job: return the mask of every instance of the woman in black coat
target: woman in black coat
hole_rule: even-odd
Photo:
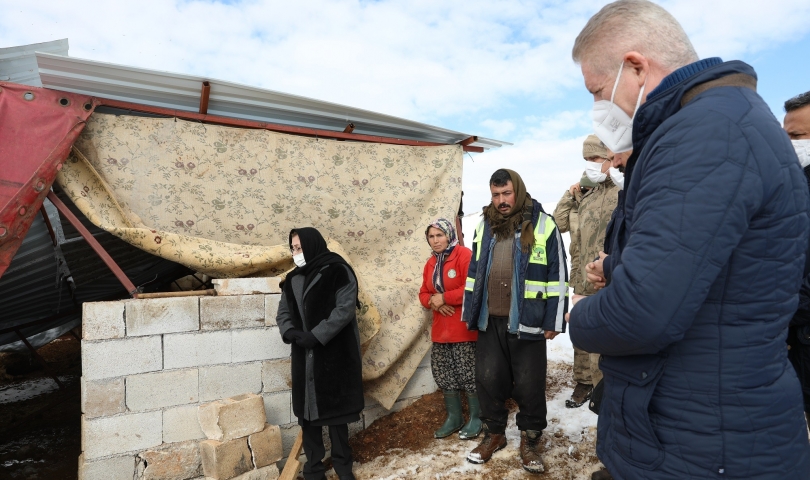
[[[291,231],[289,237],[290,249],[297,267],[286,277],[277,316],[277,323],[284,342],[291,344],[292,400],[293,410],[303,431],[303,446],[307,459],[303,472],[306,480],[325,480],[325,467],[322,462],[325,452],[322,436],[322,426],[328,426],[332,447],[331,451],[334,469],[341,480],[353,480],[351,449],[348,442],[348,424],[357,421],[364,406],[361,370],[361,356],[356,311],[358,285],[353,270],[340,255],[329,251],[322,235],[315,228],[299,228]]]

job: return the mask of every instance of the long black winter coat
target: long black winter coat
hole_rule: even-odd
[[[788,358],[785,344],[788,324],[796,311],[808,237],[808,190],[791,144],[766,104],[753,89],[731,86],[707,89],[682,107],[683,94],[700,84],[739,73],[755,77],[752,67],[737,61],[707,67],[648,97],[633,119],[633,151],[625,175],[626,190],[614,234],[617,239],[609,286],[578,303],[571,311],[569,330],[574,346],[603,355],[600,366],[604,374],[604,396],[599,416],[597,454],[616,479],[810,479],[810,452],[799,384]]]
[[[292,398],[293,412],[298,418],[324,425],[341,423],[362,411],[364,405],[359,337],[356,315],[357,282],[347,267],[333,263],[322,268],[303,293],[303,312],[300,311],[291,280],[285,282],[277,316],[277,321],[281,335],[291,328],[312,332],[320,343],[310,350],[292,343],[291,348]]]
[[[804,278],[799,295],[799,306],[791,322],[788,337],[788,344],[790,348],[788,356],[795,369],[802,385],[805,412],[810,413],[810,243],[809,241],[804,272]],[[810,188],[810,166],[804,168],[805,177]]]

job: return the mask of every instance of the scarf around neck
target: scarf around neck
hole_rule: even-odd
[[[291,229],[289,236],[289,244],[291,248],[291,241],[293,236],[298,235],[306,264],[302,267],[297,267],[288,274],[285,281],[290,280],[293,276],[300,275],[304,275],[304,292],[323,267],[327,265],[337,264],[344,265],[357,280],[357,277],[351,266],[347,263],[345,259],[338,254],[330,251],[324,238],[317,229],[310,227]]]
[[[526,190],[525,184],[519,174],[515,171],[506,169],[511,178],[515,196],[515,204],[507,214],[502,214],[497,210],[497,206],[491,203],[483,208],[483,214],[497,240],[502,240],[512,237],[519,229],[521,232],[520,240],[522,253],[526,254],[530,252],[534,243],[534,228],[531,222],[533,210],[533,203],[530,195]]]
[[[430,228],[435,228],[441,230],[449,240],[448,248],[441,252],[432,251],[432,255],[437,258],[432,277],[433,284],[437,292],[442,293],[446,292],[443,286],[443,267],[446,260],[458,244],[456,229],[450,221],[440,217],[426,228],[425,235],[429,243],[428,235]]]

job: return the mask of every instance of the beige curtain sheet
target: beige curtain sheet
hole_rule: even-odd
[[[429,348],[429,316],[417,300],[424,265],[430,253],[423,231],[436,217],[454,218],[461,196],[462,150],[460,146],[416,147],[337,141],[294,136],[265,131],[224,127],[172,119],[120,116],[94,113],[57,180],[78,207],[94,224],[139,248],[217,278],[281,275],[293,267],[287,244],[288,233],[293,227],[315,226],[327,237],[330,248],[346,258],[360,277],[360,323],[366,393],[390,409]]]

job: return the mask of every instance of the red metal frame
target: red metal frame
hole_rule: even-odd
[[[113,273],[132,298],[137,298],[137,289],[118,265],[75,215],[69,209],[56,195],[53,191],[48,193],[47,197],[59,211],[77,230],[85,240]]]
[[[283,125],[190,112],[186,111],[127,102],[99,97],[95,97],[99,105],[145,113],[149,113],[214,124],[246,128],[255,128],[291,134],[316,137],[411,146],[443,146],[447,144],[393,138],[378,136],[357,134]],[[462,145],[464,152],[476,152],[480,153],[484,151],[483,147],[474,147],[466,145]]]

